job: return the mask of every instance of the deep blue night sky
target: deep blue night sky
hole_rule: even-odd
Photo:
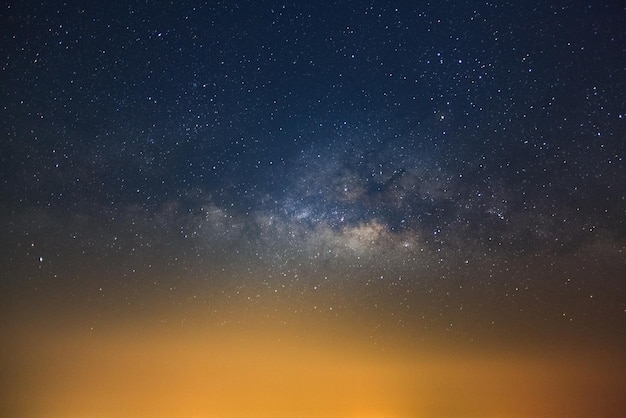
[[[381,324],[475,341],[493,333],[499,341],[513,336],[593,335],[623,343],[621,332],[626,322],[626,10],[622,1],[593,1],[273,2],[141,2],[7,2],[0,11],[0,284],[7,312],[57,312],[73,305],[93,323],[108,322],[108,312],[140,311],[158,317],[154,294],[165,295],[175,307],[199,300],[203,306],[250,291],[257,305],[279,298],[314,318],[319,307],[362,317],[364,328],[378,329]],[[313,303],[310,295],[322,287],[328,292]]]

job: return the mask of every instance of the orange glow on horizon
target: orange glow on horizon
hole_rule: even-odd
[[[52,332],[42,328],[30,327],[16,335],[4,356],[3,370],[9,370],[10,379],[4,382],[3,409],[12,417],[34,416],[55,418],[92,417],[315,417],[382,418],[395,417],[556,417],[617,416],[624,408],[622,390],[624,364],[609,356],[587,351],[561,356],[494,350],[488,353],[462,346],[450,347],[434,343],[410,348],[399,338],[386,340],[383,347],[348,332],[333,333],[305,324],[294,327],[269,326],[252,323],[238,327],[205,326],[199,323],[184,328],[170,327],[111,326],[99,332],[89,331]]]

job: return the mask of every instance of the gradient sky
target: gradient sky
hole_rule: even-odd
[[[626,6],[619,0],[588,1],[294,2],[57,2],[9,1],[0,10],[0,308],[0,415],[53,417],[104,416],[131,417],[621,417],[625,415],[626,337]]]

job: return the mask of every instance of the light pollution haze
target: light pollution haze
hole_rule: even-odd
[[[179,290],[176,300],[166,293],[149,295],[147,290],[140,298],[143,308],[129,308],[121,294],[109,288],[108,301],[91,301],[87,307],[69,303],[75,295],[48,296],[30,302],[28,310],[14,305],[1,330],[5,340],[1,350],[3,416],[64,418],[83,417],[348,417],[361,418],[412,417],[619,417],[626,407],[622,388],[626,369],[622,345],[602,332],[584,334],[551,328],[486,331],[472,328],[475,318],[464,325],[462,316],[456,319],[458,326],[473,334],[476,339],[446,331],[444,326],[401,326],[393,317],[403,313],[354,307],[366,301],[353,298],[352,306],[321,307],[332,295],[311,295],[293,300],[277,297],[274,292],[248,282],[237,290],[202,302],[194,289]],[[66,298],[66,303],[49,299]]]

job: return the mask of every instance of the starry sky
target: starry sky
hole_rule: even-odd
[[[623,416],[626,367],[626,74],[626,8],[621,1],[314,1],[38,2],[29,0],[4,2],[0,16],[0,331],[6,344],[0,350],[0,410],[11,416],[226,417],[482,417]]]

